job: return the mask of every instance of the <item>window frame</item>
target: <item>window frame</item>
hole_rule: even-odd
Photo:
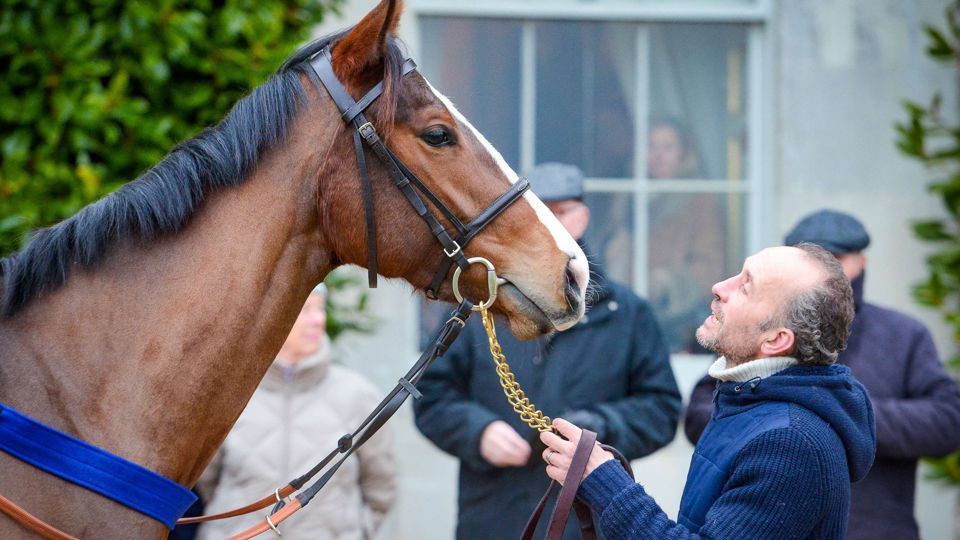
[[[746,51],[744,62],[746,89],[745,115],[749,146],[743,166],[743,175],[740,179],[675,180],[667,184],[649,181],[646,177],[646,137],[635,137],[633,179],[586,178],[585,189],[589,192],[633,194],[634,228],[633,248],[634,290],[642,296],[649,296],[648,263],[645,244],[649,235],[647,213],[648,196],[653,193],[709,193],[742,194],[746,203],[745,248],[747,253],[753,253],[777,240],[772,233],[770,205],[773,198],[774,184],[771,136],[774,132],[772,51],[774,44],[769,32],[775,15],[775,0],[651,0],[630,2],[622,0],[528,0],[524,2],[509,0],[410,0],[410,14],[414,39],[411,48],[417,54],[422,41],[419,26],[420,17],[496,18],[517,20],[521,25],[520,170],[530,168],[536,163],[536,22],[558,20],[627,22],[636,24],[636,82],[634,133],[648,133],[650,94],[649,52],[651,26],[660,23],[703,23],[740,24],[746,26]]]

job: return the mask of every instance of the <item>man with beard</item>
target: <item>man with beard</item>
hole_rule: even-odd
[[[506,324],[497,323],[497,334],[505,356],[528,398],[548,416],[563,415],[598,433],[600,440],[616,446],[630,459],[648,455],[673,440],[682,401],[669,363],[669,350],[648,304],[627,287],[607,279],[594,262],[590,310],[577,325],[565,331],[536,340],[522,342],[513,337]],[[460,460],[456,540],[516,539],[550,481],[540,469],[540,443],[534,430],[522,423],[505,398],[491,360],[486,334],[478,316],[469,322],[451,349],[428,369],[418,386],[424,396],[413,404],[418,429],[439,448]],[[589,222],[590,211],[583,202],[583,173],[575,166],[547,162],[527,173],[532,188],[575,239],[581,240]],[[580,539],[578,526],[567,526],[566,540]]]
[[[597,445],[591,453],[578,495],[600,518],[598,527],[608,540],[723,539],[844,539],[846,534],[851,481],[860,480],[870,468],[875,450],[874,414],[866,391],[836,359],[844,348],[854,311],[852,289],[837,260],[828,252],[810,243],[796,246],[770,248],[746,259],[741,273],[713,286],[712,312],[696,332],[698,342],[722,355],[709,370],[718,381],[711,420],[694,450],[677,522],[671,521],[639,483],[634,483],[613,456]],[[566,440],[551,433],[541,434],[548,476],[563,482],[582,430],[559,418],[554,424]]]
[[[848,214],[831,210],[821,210],[802,218],[786,236],[785,243],[813,242],[830,251],[839,261],[852,284],[856,312],[847,348],[838,358],[870,392],[877,424],[877,457],[871,470],[864,480],[853,486],[848,539],[855,540],[886,538],[917,540],[920,534],[913,514],[917,460],[922,456],[942,456],[960,448],[960,388],[943,368],[929,332],[920,322],[902,313],[863,301],[866,258],[862,251],[870,244],[870,237],[860,221]],[[688,438],[695,444],[709,421],[713,405],[712,394],[716,381],[708,375],[698,383],[692,394],[684,426]]]

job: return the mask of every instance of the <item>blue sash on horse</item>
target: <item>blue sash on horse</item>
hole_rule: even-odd
[[[197,498],[190,490],[171,480],[145,468],[36,421],[14,409],[0,403],[0,449],[9,454],[47,472],[84,487],[160,521],[172,530],[177,520]]]

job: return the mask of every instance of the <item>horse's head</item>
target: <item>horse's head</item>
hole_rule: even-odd
[[[469,223],[519,180],[500,155],[451,103],[416,71],[402,74],[403,58],[392,37],[401,12],[400,1],[383,1],[332,46],[332,71],[355,100],[380,81],[385,82],[383,93],[366,114],[392,151],[461,222]],[[497,274],[506,280],[492,309],[506,315],[516,336],[527,338],[573,325],[582,315],[589,273],[586,258],[580,247],[536,196],[528,191],[494,219],[463,249],[469,257],[484,257],[494,264]],[[439,242],[402,194],[374,152],[366,151],[366,163],[370,172],[378,240],[376,246],[378,270],[383,276],[403,278],[421,290],[426,289],[445,258]],[[355,159],[353,127],[345,124],[321,173],[320,214],[328,230],[339,232],[326,240],[338,261],[367,266],[367,248],[360,176]],[[460,278],[460,291],[476,303],[488,297],[485,268],[474,264]],[[437,292],[441,299],[453,301],[450,272]],[[455,238],[457,234],[434,204],[426,203]]]

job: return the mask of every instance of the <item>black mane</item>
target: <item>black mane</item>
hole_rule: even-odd
[[[296,51],[271,78],[237,103],[220,123],[179,144],[162,160],[137,178],[58,224],[38,231],[24,249],[0,261],[0,273],[3,279],[1,316],[9,317],[46,291],[54,290],[64,283],[73,267],[94,268],[118,241],[129,238],[145,242],[181,231],[206,198],[224,188],[242,184],[264,154],[285,142],[291,123],[306,102],[306,93],[300,75],[308,74],[309,66],[305,61],[328,45],[339,41],[347,32],[344,31],[319,39]],[[398,87],[403,53],[392,39],[388,42],[385,72],[391,84],[385,84],[386,89]]]

